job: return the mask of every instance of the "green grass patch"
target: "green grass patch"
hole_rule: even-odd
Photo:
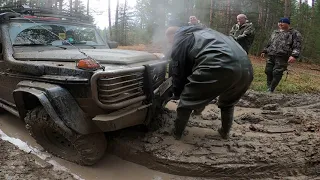
[[[276,89],[276,92],[287,93],[315,93],[320,92],[320,79],[319,75],[315,75],[305,70],[289,70],[289,74],[287,77],[286,71],[284,74],[282,79],[280,83]],[[253,82],[251,86],[251,89],[258,91],[264,91],[264,93],[267,89],[266,82],[266,76],[264,72],[265,67],[261,64],[253,64],[254,68],[254,78]]]

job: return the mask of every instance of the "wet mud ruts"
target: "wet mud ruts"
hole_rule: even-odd
[[[124,159],[140,164],[149,168],[177,175],[229,179],[250,179],[273,178],[304,176],[310,178],[320,175],[320,99],[319,95],[312,94],[290,95],[260,93],[249,91],[238,104],[236,108],[234,125],[229,140],[222,140],[216,131],[220,125],[220,110],[213,104],[208,105],[201,116],[192,115],[184,136],[181,141],[177,141],[172,138],[171,133],[175,116],[175,103],[171,102],[167,105],[168,109],[158,118],[161,128],[153,132],[144,133],[132,129],[124,130],[113,139],[112,152]]]

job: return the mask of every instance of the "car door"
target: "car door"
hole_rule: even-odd
[[[19,76],[11,71],[7,63],[9,63],[5,61],[3,57],[3,46],[0,40],[0,103],[4,104],[11,107],[15,107],[14,102],[13,96],[13,92],[16,87],[16,86],[21,80]]]

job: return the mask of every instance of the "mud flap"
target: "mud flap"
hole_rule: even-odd
[[[44,108],[45,108],[49,115],[56,124],[60,127],[67,132],[71,132],[70,128],[80,134],[88,134],[101,131],[90,119],[86,117],[85,113],[84,113],[70,93],[59,85],[52,84],[39,82],[26,81],[22,81],[17,85],[17,89],[13,92],[13,96],[19,112],[20,118],[24,118],[26,115],[28,109],[26,109],[28,102],[24,102],[24,93],[30,94],[36,97]]]

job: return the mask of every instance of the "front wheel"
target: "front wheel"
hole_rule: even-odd
[[[54,123],[44,108],[42,106],[34,109],[28,112],[26,118],[25,116],[26,127],[30,133],[43,148],[54,155],[69,161],[74,162],[81,165],[92,165],[101,159],[104,154],[107,147],[106,139],[103,133],[97,133],[85,135],[78,134],[78,133],[73,131],[72,135],[68,135],[59,127]]]

